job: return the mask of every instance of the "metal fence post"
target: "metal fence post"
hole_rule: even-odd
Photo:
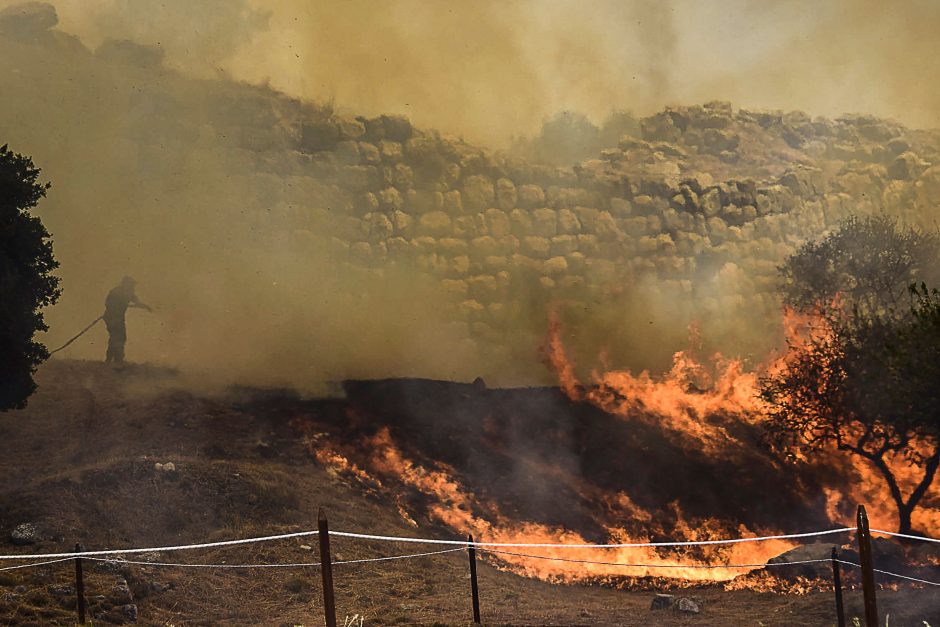
[[[79,625],[85,625],[86,619],[85,594],[84,585],[82,559],[79,557],[75,557],[75,580],[77,603],[77,607],[78,621]],[[81,544],[75,543],[75,552],[78,553],[82,551]]]
[[[331,563],[328,522],[324,510],[320,508],[318,514],[318,535],[320,554],[324,610],[326,627],[337,627]]]
[[[835,598],[837,619],[837,623],[838,627],[845,627],[845,620],[843,600],[843,594],[841,580],[840,566],[838,560],[838,555],[836,547],[834,546],[831,553],[833,576],[833,582],[835,594]]]
[[[479,596],[477,575],[476,562],[476,551],[472,534],[468,536],[468,548],[470,571],[471,585],[473,624],[481,624],[479,602]]]
[[[864,601],[866,627],[878,627],[878,616],[876,602],[876,593],[873,566],[873,559],[868,517],[864,506],[859,504],[857,514],[857,540],[859,551]]]

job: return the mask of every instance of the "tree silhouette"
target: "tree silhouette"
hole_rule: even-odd
[[[33,376],[37,366],[49,356],[46,348],[34,340],[35,332],[47,330],[41,309],[55,303],[60,293],[58,286],[59,279],[51,273],[58,265],[54,258],[50,236],[39,218],[29,213],[44,196],[51,185],[37,182],[40,172],[29,157],[14,153],[4,144],[0,149],[0,410],[22,408],[36,387]]]
[[[937,264],[936,238],[913,230],[898,232],[892,220],[879,218],[866,221],[850,220],[821,243],[810,242],[788,260],[782,271],[792,291],[787,294],[789,303],[822,313],[820,326],[807,338],[791,345],[782,370],[762,381],[761,395],[769,409],[768,431],[772,443],[781,451],[815,451],[830,445],[868,460],[884,478],[898,511],[900,533],[911,533],[911,514],[926,494],[940,465],[940,320],[940,296],[923,283],[918,287],[910,281]],[[913,485],[903,485],[897,474],[899,460],[920,470]]]

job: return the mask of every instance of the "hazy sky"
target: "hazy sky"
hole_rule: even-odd
[[[319,100],[333,99],[340,108],[357,113],[405,112],[418,123],[494,144],[504,144],[510,135],[533,132],[544,118],[563,109],[577,109],[598,120],[612,109],[623,108],[646,114],[663,106],[726,99],[740,106],[803,109],[815,115],[834,116],[844,112],[870,112],[921,127],[940,126],[937,62],[940,56],[940,1],[912,0],[889,3],[872,0],[672,0],[517,0],[513,1],[353,0],[57,0],[62,29],[79,35],[92,47],[109,35],[162,45],[171,64],[206,76],[221,70],[253,82],[267,82],[290,93]]]

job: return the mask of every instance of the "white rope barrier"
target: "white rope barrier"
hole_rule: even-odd
[[[640,543],[581,544],[547,543],[515,543],[445,540],[364,534],[336,531],[330,531],[330,536],[347,537],[367,540],[433,544],[470,546],[482,548],[491,547],[524,548],[590,549],[610,549],[656,547],[679,547],[702,546],[732,544],[773,540],[783,540],[822,536],[855,531],[857,527],[845,527],[836,529],[804,533],[715,540],[654,542]]]
[[[870,533],[875,534],[881,534],[894,537],[937,543],[940,543],[940,539],[924,536],[918,536],[874,529],[870,529]]]
[[[120,549],[39,554],[7,555],[0,555],[0,560],[90,557],[98,556],[118,555],[176,551],[239,545],[294,538],[306,537],[319,534],[317,530],[242,539],[185,545],[142,548]]]
[[[610,549],[656,547],[683,547],[720,545],[773,540],[788,540],[822,536],[855,531],[857,527],[845,527],[836,529],[813,532],[715,540],[596,544],[535,543],[471,542],[463,540],[447,540],[366,534],[337,531],[330,531],[330,536],[345,537],[368,540],[446,545],[465,547],[547,548],[570,549]],[[318,534],[317,530],[242,539],[186,545],[125,549],[116,549],[40,554],[0,555],[0,560],[90,557],[190,550],[238,545],[311,536]]]
[[[882,574],[919,583],[934,586],[940,586],[940,582],[935,582],[916,578],[891,572],[873,568],[872,571]],[[861,565],[853,562],[837,559],[836,561],[842,564],[853,566],[862,569]]]
[[[103,558],[88,558],[92,561],[121,565],[125,564],[147,566],[197,568],[232,569],[271,568],[288,568],[317,567],[321,566],[322,562],[310,563],[272,563],[250,564],[211,564],[177,563],[125,560],[111,560]],[[355,564],[388,561],[424,557],[456,552],[466,550],[463,548],[456,548],[430,552],[349,560],[332,561],[331,565]]]
[[[767,566],[784,566],[830,562],[830,559],[819,559],[770,563],[750,564],[681,565],[661,564],[647,564],[597,561],[537,555],[489,549],[483,548],[482,551],[487,553],[564,562],[636,568],[693,569],[714,569],[727,568],[731,569],[760,568]]]
[[[52,560],[33,563],[10,566],[0,568],[0,571],[7,571],[12,570],[29,568],[36,567],[69,561],[70,561],[70,558],[65,558],[59,559]]]

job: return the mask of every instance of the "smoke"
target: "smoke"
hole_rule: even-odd
[[[54,187],[41,211],[54,235],[66,288],[61,303],[50,314],[52,347],[99,314],[104,293],[126,273],[137,277],[141,298],[161,308],[156,316],[131,312],[129,355],[266,383],[390,374],[468,378],[494,368],[460,329],[445,322],[453,300],[410,270],[359,271],[334,262],[331,234],[318,231],[317,211],[331,211],[331,190],[307,186],[291,173],[292,164],[271,156],[287,143],[286,118],[270,112],[300,106],[287,100],[270,107],[271,94],[223,80],[219,72],[364,114],[407,113],[416,123],[499,145],[522,133],[532,133],[557,110],[581,111],[598,121],[617,108],[646,112],[671,102],[731,98],[738,104],[807,109],[815,114],[862,108],[922,125],[936,124],[940,101],[934,76],[940,8],[920,2],[890,9],[873,2],[842,2],[821,7],[804,2],[653,3],[542,1],[453,3],[352,1],[348,3],[231,1],[58,0],[59,31],[45,31],[53,18],[44,8],[18,27],[57,42],[40,48],[14,39],[4,41],[0,64],[10,96],[0,101],[0,135],[15,148],[33,155]],[[616,327],[625,351],[648,355],[665,336],[681,343],[685,322],[701,314],[674,310],[674,299],[659,286],[639,286],[622,310],[586,311],[599,336]],[[70,355],[99,358],[104,349],[100,329]],[[729,266],[712,286],[716,305],[737,279]],[[733,327],[740,319],[715,305],[713,318]],[[185,81],[166,66],[204,78]],[[668,329],[644,334],[651,321]]]
[[[712,3],[601,0],[587,4],[570,0],[517,0],[513,2],[430,3],[415,0],[387,3],[351,0],[341,7],[325,0],[237,1],[58,0],[63,30],[76,33],[93,48],[108,37],[161,46],[170,64],[201,75],[221,69],[239,79],[268,83],[293,95],[320,101],[332,99],[342,108],[362,114],[405,113],[418,123],[494,145],[505,145],[513,135],[535,135],[542,121],[561,111],[581,111],[598,123],[613,110],[622,109],[647,114],[669,104],[728,99],[743,107],[798,109],[831,117],[855,110],[898,119],[916,128],[940,125],[940,88],[934,80],[940,44],[933,35],[940,26],[940,6],[921,0],[889,5],[871,0],[843,0],[823,4],[800,0],[728,0]]]
[[[259,32],[267,28],[270,12],[252,7],[247,0],[202,0],[195,2],[184,0],[164,0],[158,3],[147,0],[113,0],[103,6],[94,23],[95,29],[102,35],[128,39],[141,44],[157,46],[167,51],[170,62],[184,67],[188,70],[204,74],[218,68],[247,43]]]
[[[128,359],[173,365],[224,382],[287,385],[318,392],[317,384],[336,379],[397,374],[471,380],[480,370],[479,356],[463,328],[452,326],[441,312],[453,304],[418,273],[407,268],[359,269],[335,261],[330,234],[318,231],[318,212],[329,212],[331,190],[290,172],[298,155],[284,149],[285,129],[279,135],[270,93],[222,81],[192,81],[161,67],[159,49],[106,41],[94,54],[63,33],[45,30],[51,20],[44,17],[18,39],[0,37],[0,74],[14,96],[0,99],[0,136],[14,149],[32,155],[53,187],[39,212],[52,234],[65,290],[59,304],[48,312],[48,346],[56,347],[101,313],[106,292],[126,273],[138,279],[138,296],[157,310],[152,314],[133,309],[128,312]],[[63,354],[70,357],[102,359],[107,336],[101,325]],[[271,144],[245,149],[253,132]],[[265,164],[265,147],[277,151],[276,163]]]

